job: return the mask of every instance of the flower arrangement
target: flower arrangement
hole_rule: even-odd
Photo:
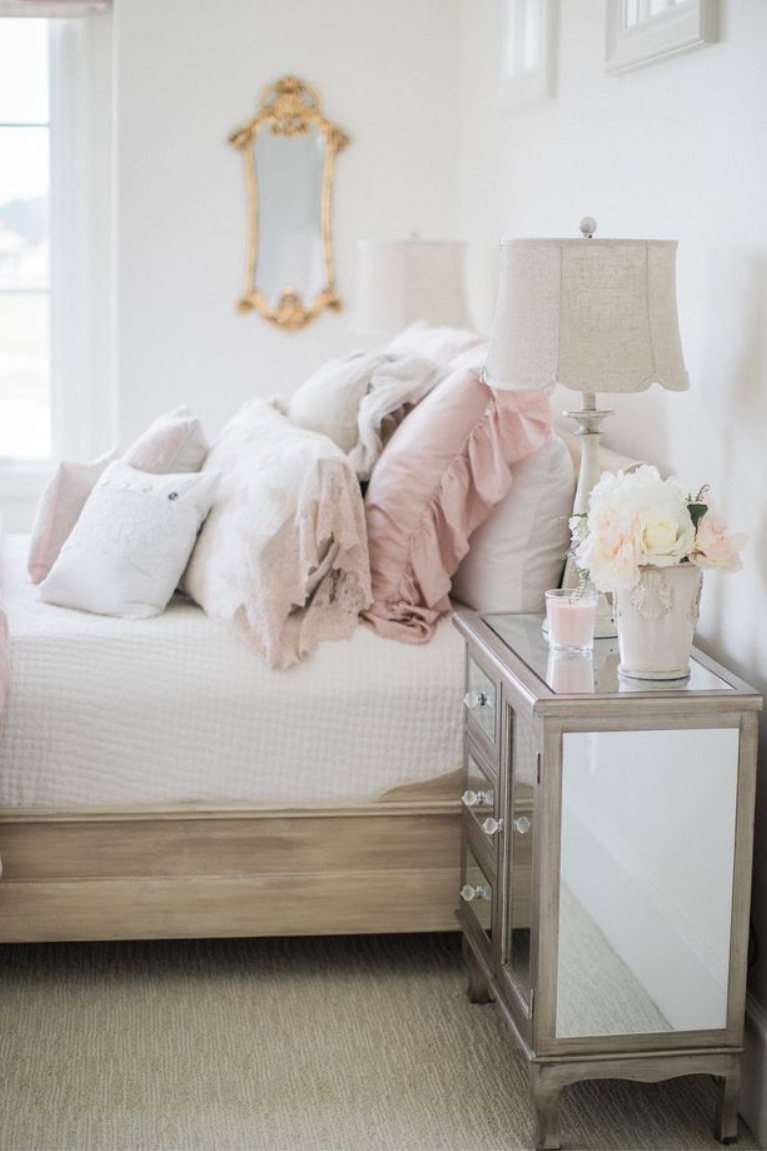
[[[571,552],[585,582],[589,579],[600,591],[609,592],[638,585],[641,566],[667,567],[689,562],[703,569],[735,571],[742,567],[739,553],[748,538],[741,533],[729,533],[723,520],[706,502],[708,488],[704,486],[695,497],[690,496],[675,477],[663,480],[655,467],[644,465],[629,473],[604,473],[592,491],[587,515],[573,517],[570,522],[573,542]]]

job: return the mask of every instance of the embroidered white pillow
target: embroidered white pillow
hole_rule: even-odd
[[[117,451],[113,450],[92,463],[84,464],[64,462],[59,465],[41,495],[31,533],[28,569],[33,583],[39,584],[47,575],[76,523],[88,497],[108,464],[114,459]],[[209,448],[199,420],[186,405],[182,405],[155,420],[121,457],[124,462],[139,470],[155,473],[185,473],[200,471]]]
[[[111,464],[93,489],[74,528],[45,580],[40,586],[39,598],[48,603],[95,613],[138,619],[161,614],[172,596],[194,546],[200,528],[213,504],[218,480],[216,472],[158,475],[137,470],[120,461]]]

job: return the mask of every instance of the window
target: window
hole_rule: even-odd
[[[717,40],[717,0],[608,0],[607,70],[613,72],[627,71]]]
[[[56,0],[55,17],[17,16],[12,0],[0,0],[0,43],[0,509],[6,531],[26,530],[40,490],[57,458],[89,459],[114,442],[115,412],[112,329],[112,19],[106,0]],[[50,15],[52,2],[39,4]]]
[[[49,86],[49,21],[44,19],[0,18],[0,458],[43,459],[51,455],[51,362],[50,347],[51,289],[49,240],[50,140]]]
[[[555,43],[555,0],[501,0],[501,33],[500,37],[501,55],[501,103],[503,108],[510,108],[553,94]]]

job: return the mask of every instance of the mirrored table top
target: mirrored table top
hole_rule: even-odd
[[[600,695],[637,692],[662,692],[733,691],[733,686],[692,657],[690,674],[685,680],[641,680],[618,675],[618,639],[596,639],[592,656],[550,650],[546,635],[542,631],[543,615],[502,613],[483,615],[484,622],[530,669],[541,681],[557,694],[577,694]]]

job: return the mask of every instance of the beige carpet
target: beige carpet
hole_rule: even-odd
[[[473,1007],[466,1001],[464,969],[456,936],[399,937],[195,942],[184,943],[14,946],[0,948],[0,1147],[4,1149],[102,1148],[107,1149],[430,1149],[531,1148],[526,1069],[493,1006]],[[564,1091],[561,1112],[564,1146],[574,1149],[715,1149],[712,1128],[715,1094],[712,1080],[698,1077],[649,1086],[615,1082],[578,1084]],[[741,1131],[740,1149],[757,1147],[746,1130]]]

